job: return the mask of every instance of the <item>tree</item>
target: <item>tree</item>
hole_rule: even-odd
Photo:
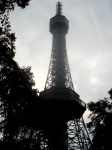
[[[110,149],[111,145],[112,133],[111,126],[112,128],[112,100],[109,98],[105,98],[101,100],[99,100],[96,102],[91,102],[87,104],[89,105],[87,105],[90,112],[89,119],[90,117],[90,121],[91,122],[87,123],[87,126],[90,132],[92,139],[92,148],[90,149],[95,150],[106,150]],[[110,95],[112,90],[112,88],[109,92]],[[112,96],[111,94],[110,96]]]
[[[112,87],[108,92],[110,96],[110,99],[112,99]]]
[[[0,3],[0,14],[3,13],[8,10],[14,10],[15,6],[16,5],[22,8],[24,8],[29,5],[29,1],[31,0],[1,0]]]
[[[14,60],[15,52],[15,42],[16,38],[14,33],[11,33],[11,28],[9,20],[8,21],[9,17],[10,11],[14,10],[16,4],[22,8],[25,8],[28,4],[30,0],[1,0],[0,3],[0,21],[1,19],[0,28],[0,114],[1,118],[0,123],[0,130],[3,135],[3,139],[0,142],[0,148],[3,149],[17,149],[19,146],[19,150],[24,148],[29,149],[31,148],[31,141],[34,141],[34,137],[33,134],[37,132],[38,130],[38,126],[34,128],[34,123],[32,123],[28,116],[29,112],[34,106],[38,104],[38,99],[37,90],[33,88],[35,84],[33,78],[33,74],[31,71],[31,67],[22,67],[24,68],[19,67],[18,63]],[[34,143],[36,142],[33,142],[33,145],[38,145]]]

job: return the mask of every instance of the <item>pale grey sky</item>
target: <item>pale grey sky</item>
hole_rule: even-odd
[[[112,88],[112,0],[61,0],[63,7],[63,15],[65,15],[69,21],[69,31],[66,37],[67,50],[70,69],[75,91],[79,94],[81,99],[86,102],[93,101],[106,97],[109,89]],[[30,5],[26,9],[22,10],[20,8],[16,8],[14,12],[12,12],[10,17],[12,29],[12,31],[16,33],[17,40],[16,43],[16,59],[20,66],[31,66],[34,74],[36,85],[39,91],[43,91],[45,83],[49,66],[51,52],[52,42],[52,36],[49,31],[49,22],[50,18],[54,16],[56,12],[56,0],[31,0]],[[87,114],[88,112],[84,113]]]

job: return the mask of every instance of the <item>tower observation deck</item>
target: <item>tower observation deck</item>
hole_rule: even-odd
[[[42,102],[43,115],[42,119],[43,119],[42,123],[44,124],[43,127],[43,131],[47,140],[48,140],[48,143],[44,144],[44,148],[42,149],[65,150],[73,150],[71,149],[80,150],[89,150],[90,145],[90,141],[88,133],[82,117],[83,114],[86,109],[86,103],[85,103],[81,100],[79,95],[75,92],[71,76],[68,60],[66,46],[66,35],[68,32],[69,26],[69,22],[67,18],[63,15],[62,14],[62,3],[58,2],[56,6],[56,15],[50,19],[50,30],[49,30],[53,37],[52,43],[52,47],[50,63],[46,82],[44,91],[40,92],[40,98]]]

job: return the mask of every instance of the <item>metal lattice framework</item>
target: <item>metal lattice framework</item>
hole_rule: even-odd
[[[79,95],[75,92],[71,76],[70,71],[68,60],[66,46],[66,34],[68,33],[69,23],[66,17],[62,15],[62,5],[59,1],[56,8],[56,15],[52,18],[50,20],[50,31],[53,36],[52,47],[50,63],[47,78],[45,85],[45,89],[40,94],[40,96],[43,100],[43,104],[42,108],[44,109],[46,115],[42,117],[48,118],[47,119],[48,123],[45,123],[45,127],[48,129],[43,128],[44,138],[40,134],[40,148],[44,150],[59,150],[57,149],[66,150],[90,150],[91,143],[85,124],[82,116],[84,112],[86,109],[86,104],[82,101],[80,100]],[[52,106],[51,108],[49,104],[53,105]]]
[[[37,141],[38,139],[38,143],[40,143],[40,149],[45,150],[50,150],[54,148],[52,144],[50,143],[54,143],[53,142],[59,145],[60,145],[60,142],[63,147],[62,149],[67,150],[90,150],[91,146],[91,141],[89,137],[88,132],[85,125],[83,118],[82,116],[80,119],[76,119],[72,120],[67,123],[67,128],[65,132],[63,132],[63,137],[66,137],[64,142],[64,139],[63,141],[59,139],[59,141],[52,141],[52,142],[47,139],[43,136],[44,134],[42,133],[38,136]],[[54,136],[55,138],[55,135]]]
[[[68,146],[68,150],[89,150],[91,146],[91,141],[87,130],[84,122],[83,117],[79,119],[75,119],[68,122],[68,128],[69,126],[68,131],[68,144],[67,142]]]
[[[66,41],[65,32],[63,28],[62,28],[60,32],[60,29],[53,33],[53,38],[52,49],[50,62],[47,78],[45,86],[45,90],[48,89],[50,89],[52,87],[67,88],[71,88],[70,89],[74,90],[74,89],[71,76],[69,66],[67,54],[66,45]]]
[[[70,72],[68,60],[66,48],[66,39],[65,34],[66,36],[69,27],[68,26],[68,21],[65,16],[62,15],[62,4],[59,2],[58,1],[56,12],[57,12],[55,17],[51,18],[50,23],[50,32],[52,33],[53,37],[52,50],[51,54],[51,58],[50,62],[49,69],[45,86],[45,90],[48,89],[50,89],[52,87],[66,88],[70,88],[70,89],[74,90],[74,89]]]

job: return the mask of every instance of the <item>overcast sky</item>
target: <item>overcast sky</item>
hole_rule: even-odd
[[[63,13],[69,21],[69,31],[66,37],[67,50],[70,69],[75,91],[79,94],[81,99],[86,102],[96,101],[105,97],[109,97],[107,93],[110,88],[112,88],[112,0],[61,0],[63,7]],[[49,22],[50,18],[56,14],[56,0],[31,0],[30,5],[23,10],[16,8],[14,12],[12,12],[10,16],[12,31],[16,33],[17,40],[16,43],[16,56],[15,58],[21,67],[24,66],[31,66],[34,74],[34,79],[36,83],[36,87],[40,91],[44,90],[45,83],[48,71],[50,59],[52,43],[52,36],[49,31]]]

